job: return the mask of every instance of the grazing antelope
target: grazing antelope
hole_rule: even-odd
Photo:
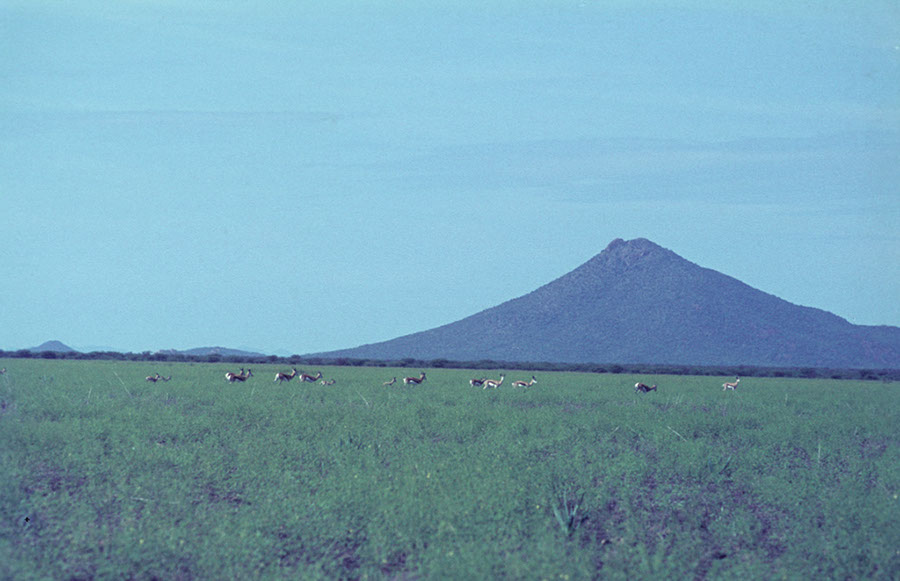
[[[647,386],[647,385],[639,382],[635,384],[635,391],[642,393],[648,393],[651,391],[657,391],[657,385],[655,384],[651,386]]]
[[[478,379],[476,378],[470,379],[469,384],[473,387],[483,386],[483,385],[486,380],[486,378],[481,377],[483,378]]]
[[[740,381],[740,377],[736,377],[736,381],[734,382],[727,382],[723,384],[723,391],[730,389],[735,391]]]
[[[304,373],[300,373],[300,382],[307,382],[314,383],[323,377],[323,376],[320,370],[315,377]]]
[[[498,388],[503,382],[505,378],[505,374],[501,374],[500,379],[501,380],[485,379],[483,385],[483,389],[492,388]]]
[[[394,377],[389,381],[383,382],[382,386],[391,386],[395,384],[396,382],[396,377]]]
[[[147,376],[144,381],[151,382],[157,382],[162,377],[157,373],[153,376]]]
[[[245,373],[244,368],[241,368],[240,374],[236,374],[231,372],[226,373],[226,378],[230,383],[234,383],[236,381],[243,382],[252,376],[252,370],[248,369]]]
[[[535,376],[533,375],[530,381],[526,382],[527,381],[514,381],[512,384],[513,387],[529,387],[537,383]]]
[[[333,385],[337,382],[336,381],[335,379],[326,380],[324,379],[320,381],[321,386],[322,385],[326,385],[327,386]]]
[[[405,377],[402,382],[406,385],[414,384],[417,385],[422,383],[426,378],[426,376],[425,371],[421,372],[419,377]]]
[[[274,381],[280,383],[283,381],[291,381],[298,373],[296,368],[292,368],[292,373],[288,374],[280,372],[277,372]]]

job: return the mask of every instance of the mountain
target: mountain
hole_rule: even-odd
[[[28,350],[34,353],[49,352],[66,353],[78,351],[66,345],[59,341],[53,341],[48,341],[36,347],[29,348]]]
[[[184,350],[179,350],[171,349],[157,351],[161,354],[174,354],[198,356],[216,355],[227,356],[253,357],[258,356],[264,356],[260,353],[222,347],[201,347]]]
[[[385,359],[425,359],[520,361],[571,363],[639,363],[693,365],[734,365],[851,368],[900,368],[900,327],[858,326],[824,310],[795,305],[713,270],[703,268],[646,239],[616,240],[598,255],[576,269],[530,293],[447,325],[383,342],[316,355],[326,357]]]

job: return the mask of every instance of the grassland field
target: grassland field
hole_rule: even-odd
[[[224,381],[233,364],[1,359],[0,382],[0,579],[35,579],[900,579],[900,394],[897,383],[745,377],[736,392],[722,390],[723,377],[535,372],[538,383],[527,389],[512,389],[511,380],[529,380],[532,372],[510,371],[500,389],[485,390],[468,385],[471,376],[499,377],[503,370],[414,369],[326,367],[320,369],[335,385],[272,381],[276,371],[291,371],[289,366],[252,366],[254,376],[244,384]],[[403,386],[400,377],[428,373],[422,386]],[[659,384],[658,392],[635,394],[636,381]],[[172,381],[151,383],[143,379],[158,372]]]

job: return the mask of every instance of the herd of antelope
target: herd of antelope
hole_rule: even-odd
[[[336,384],[336,379],[324,379],[321,370],[314,375],[298,372],[294,366],[290,373],[277,372],[274,379],[275,383],[289,382],[298,376],[300,382],[311,383],[318,382],[322,385],[332,385]],[[491,388],[495,389],[504,384],[505,374],[500,374],[500,379],[492,379],[484,377],[470,379],[469,384],[473,387]],[[253,376],[252,370],[241,368],[239,373],[229,371],[225,373],[225,378],[229,383],[244,382]],[[403,378],[401,382],[405,385],[421,385],[427,378],[423,370],[418,377],[412,376]],[[645,394],[658,389],[657,384],[649,385],[639,382],[634,385],[635,392]],[[528,388],[538,383],[536,378],[533,374],[529,381],[516,380],[510,384],[515,388]],[[172,376],[163,377],[158,372],[145,378],[147,382],[155,383],[159,381],[168,382]],[[723,384],[723,391],[731,390],[736,391],[741,377],[736,377],[734,382],[727,382]],[[382,386],[394,386],[398,380],[394,376],[391,380],[383,382]],[[6,373],[6,368],[2,368],[0,374]]]

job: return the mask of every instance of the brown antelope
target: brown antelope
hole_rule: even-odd
[[[505,378],[505,374],[501,374],[500,379],[501,380],[485,379],[483,385],[483,389],[492,388],[498,388],[503,382]]]
[[[277,372],[274,381],[275,382],[281,383],[282,381],[286,381],[290,382],[298,373],[296,368],[292,368],[292,373],[288,374],[280,372]]]
[[[486,379],[487,378],[479,378],[481,379],[476,378],[470,379],[469,384],[473,387],[483,386],[484,383]]]
[[[647,385],[639,382],[635,384],[635,391],[642,393],[648,393],[651,391],[657,391],[657,385],[655,384],[651,386],[647,386]]]
[[[320,370],[315,377],[304,373],[301,373],[299,378],[301,382],[307,382],[314,383],[323,377],[323,376]]]
[[[523,387],[527,388],[537,383],[535,376],[533,375],[530,381],[514,381],[512,384],[513,387]]]
[[[421,383],[426,380],[426,376],[425,371],[421,372],[419,377],[404,377],[403,382],[406,385],[414,384],[417,385]]]
[[[734,382],[727,382],[723,384],[723,391],[730,389],[735,391],[740,381],[740,377],[736,377],[736,381]]]
[[[232,372],[226,373],[226,378],[230,383],[234,383],[236,381],[243,382],[252,376],[252,370],[248,369],[245,373],[244,368],[243,367],[238,375]]]
[[[327,386],[333,385],[336,383],[336,379],[332,379],[328,380],[322,379],[319,384]]]
[[[382,386],[391,386],[395,384],[396,382],[396,377],[394,377],[389,381],[383,382]]]
[[[6,373],[7,371],[8,370],[4,367],[5,368],[0,369],[0,375],[2,375]]]
[[[144,381],[150,382],[154,382],[154,383],[161,379],[161,376],[157,373],[153,376],[147,376]]]

